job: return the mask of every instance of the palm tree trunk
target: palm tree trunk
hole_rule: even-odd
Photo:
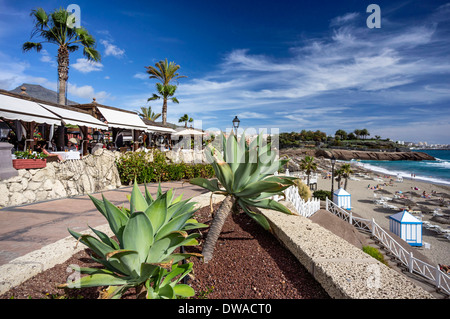
[[[58,103],[62,105],[66,105],[66,89],[68,77],[69,63],[69,52],[66,46],[60,46],[58,50]]]
[[[167,98],[164,97],[162,111],[162,124],[166,124],[167,120]]]
[[[202,250],[202,254],[204,257],[204,262],[207,263],[212,259],[214,250],[218,239],[221,232],[224,224],[228,216],[232,210],[235,200],[234,196],[228,195],[224,200],[215,214],[213,220],[209,229],[207,237],[204,246]]]
[[[69,56],[69,52],[66,46],[60,46],[58,49],[58,97],[57,95],[58,100],[57,103],[62,105],[66,105],[66,89],[68,77]],[[62,150],[65,144],[64,133],[64,126],[62,125],[58,127],[58,137],[56,143],[58,150]]]

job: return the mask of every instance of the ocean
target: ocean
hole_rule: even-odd
[[[370,170],[384,174],[394,176],[400,175],[404,178],[411,178],[411,174],[415,174],[416,179],[439,184],[450,185],[450,150],[416,150],[414,151],[424,152],[436,158],[436,161],[365,161],[359,161],[360,165]]]

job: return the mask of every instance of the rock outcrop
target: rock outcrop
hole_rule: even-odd
[[[428,160],[435,160],[435,158],[425,153],[421,152],[376,152],[364,151],[342,150],[315,150],[315,157],[323,157],[329,159],[334,155],[336,159],[341,160],[349,161],[353,159],[356,160],[375,160],[379,161],[384,160],[388,161],[409,160],[415,161]]]

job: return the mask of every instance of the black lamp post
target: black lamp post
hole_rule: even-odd
[[[232,122],[233,122],[233,126],[236,132],[236,137],[237,135],[237,130],[239,126],[240,122],[240,121],[236,115],[235,117]]]
[[[334,184],[334,169],[336,161],[336,159],[334,155],[333,155],[331,159],[332,168],[331,185],[331,196],[333,200]]]

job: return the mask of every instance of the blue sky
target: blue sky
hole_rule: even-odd
[[[146,76],[145,67],[165,58],[180,65],[180,73],[189,77],[180,80],[177,94],[180,104],[168,103],[168,121],[175,123],[185,112],[195,119],[195,126],[205,129],[228,129],[235,114],[241,119],[241,127],[284,131],[321,130],[331,135],[338,129],[350,130],[367,128],[371,134],[398,140],[450,143],[450,1],[349,1],[233,1],[182,0],[152,1],[0,1],[0,88],[10,90],[23,83],[35,83],[56,91],[56,46],[46,44],[41,52],[22,53],[21,44],[29,40],[32,27],[31,8],[42,7],[48,11],[74,3],[81,8],[81,24],[93,34],[103,59],[98,64],[87,63],[80,51],[70,54],[69,99],[82,103],[90,102],[94,96],[102,104],[133,110],[149,105],[160,112],[162,101],[146,102],[155,90],[155,81]],[[381,7],[381,28],[368,29],[366,8],[373,2]]]

